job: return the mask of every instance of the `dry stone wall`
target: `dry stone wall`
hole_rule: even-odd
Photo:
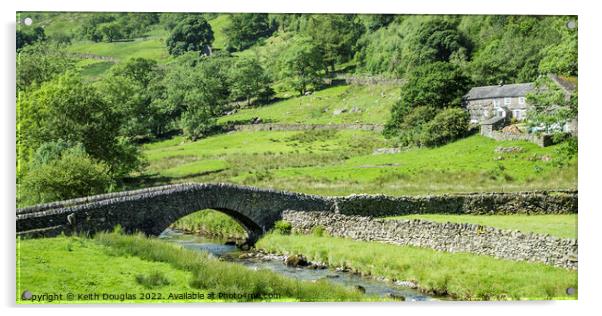
[[[287,124],[266,123],[262,124],[250,124],[234,125],[233,129],[237,131],[296,131],[319,130],[360,130],[382,132],[384,126],[376,124]]]
[[[310,233],[315,226],[322,226],[330,235],[366,241],[375,241],[395,244],[429,248],[441,251],[452,252],[464,252],[492,256],[497,258],[521,261],[536,262],[568,269],[577,269],[577,253],[578,245],[577,240],[565,239],[544,235],[499,229],[472,224],[450,223],[439,223],[416,219],[410,220],[395,220],[375,219],[363,216],[351,216],[333,213],[315,212],[303,212],[288,210],[283,213],[283,219],[291,223],[295,232]]]
[[[385,216],[421,213],[471,214],[560,214],[577,213],[577,191],[498,193],[482,193],[474,194],[396,197],[380,195],[353,195],[345,197],[328,197],[227,184],[198,184],[192,183],[163,186],[145,189],[106,194],[33,206],[17,210],[16,229],[19,236],[50,236],[66,232],[91,233],[110,230],[119,225],[127,232],[140,231],[150,235],[157,235],[178,219],[193,212],[205,209],[214,209],[229,215],[247,229],[251,243],[272,227],[275,222],[280,219],[285,210],[292,210],[342,215]]]

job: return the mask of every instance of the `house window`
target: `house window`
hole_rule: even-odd
[[[525,103],[525,97],[519,97],[518,100],[519,105],[524,105]]]
[[[526,110],[513,110],[512,113],[513,117],[517,119],[518,120],[524,120],[526,117]]]
[[[501,108],[497,108],[496,111],[496,116],[504,118],[505,116],[506,118],[506,112],[505,110]]]
[[[496,99],[493,100],[494,106],[499,107],[500,105],[500,100]]]
[[[504,100],[504,104],[506,105],[510,105],[511,103],[511,98],[509,97],[505,97]]]

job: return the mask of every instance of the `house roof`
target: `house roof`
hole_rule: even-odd
[[[525,96],[534,89],[534,83],[521,83],[519,84],[498,85],[490,86],[474,87],[463,97],[468,100],[483,99],[495,98],[510,97],[516,97]]]

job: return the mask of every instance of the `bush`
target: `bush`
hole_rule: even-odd
[[[292,225],[290,222],[282,220],[280,220],[276,222],[274,226],[274,232],[275,232],[281,235],[290,235],[292,231]]]
[[[109,175],[109,167],[104,163],[94,160],[79,147],[75,147],[66,150],[62,153],[60,158],[41,164],[34,163],[25,175],[22,182],[19,192],[18,197],[23,204],[31,204],[42,203],[104,193],[109,190],[113,183],[112,179]]]
[[[437,109],[429,106],[420,106],[413,109],[403,117],[398,129],[394,131],[398,136],[399,145],[404,146],[409,146],[413,144],[417,144],[417,141],[421,134],[423,127],[437,115]]]
[[[159,271],[153,271],[148,275],[138,274],[135,278],[137,283],[143,286],[148,289],[160,287],[171,284],[170,282],[164,274],[163,272]]]
[[[323,237],[327,235],[326,229],[322,226],[320,225],[318,225],[313,228],[312,227],[311,234],[314,235],[316,237]]]
[[[469,113],[460,108],[448,108],[440,112],[429,122],[425,125],[421,133],[419,141],[421,146],[440,146],[463,137],[467,134],[469,127]]]

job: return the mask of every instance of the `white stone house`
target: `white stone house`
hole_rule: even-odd
[[[515,84],[474,87],[463,97],[463,105],[470,114],[471,122],[475,124],[493,120],[497,118],[503,118],[505,122],[509,122],[513,118],[519,121],[526,120],[530,107],[526,98],[529,93],[533,92],[536,88],[534,83],[519,83]],[[551,74],[547,76],[559,87],[564,91],[565,98],[568,100],[576,88],[576,84],[564,78]],[[568,123],[562,128],[567,132],[576,133],[577,125],[576,119]]]
[[[474,87],[464,96],[463,101],[465,107],[470,114],[471,123],[480,123],[495,117],[508,118],[514,118],[520,121],[525,119],[529,108],[526,98],[527,94],[533,91],[534,87],[534,83],[520,83],[516,84]]]

